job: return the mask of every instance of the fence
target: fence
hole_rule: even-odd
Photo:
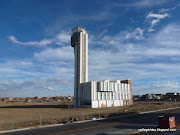
[[[158,110],[165,109],[169,108],[180,107],[180,103],[174,103],[176,104],[171,104],[155,105],[151,106],[135,107],[123,107],[115,109],[116,110],[111,109],[107,110],[103,110],[101,109],[86,113],[67,113],[56,115],[41,115],[30,117],[32,116],[22,117],[17,117],[9,119],[10,118],[5,118],[1,120],[0,121],[0,131],[7,130],[19,129],[20,128],[33,127],[47,125],[58,124],[63,123],[67,123],[69,119],[69,117],[78,118],[79,121],[90,120],[93,118],[91,117],[101,118],[105,118],[113,116],[122,115],[129,113],[136,113],[148,111]]]

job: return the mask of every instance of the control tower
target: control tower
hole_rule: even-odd
[[[74,49],[75,61],[74,81],[74,107],[81,107],[81,96],[82,92],[80,90],[80,84],[83,83],[88,82],[88,34],[85,30],[84,28],[76,27],[72,30],[71,45]]]

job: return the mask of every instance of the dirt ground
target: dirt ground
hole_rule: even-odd
[[[0,116],[0,120],[9,118],[20,117],[41,116],[39,115],[56,115],[74,113],[86,113],[91,112],[106,111],[119,110],[124,109],[128,110],[129,107],[119,107],[101,108],[97,109],[85,108],[61,108],[62,103],[63,105],[71,105],[74,103],[63,103],[54,102],[50,102],[48,103],[0,103]],[[134,104],[134,105],[130,107],[135,109],[139,107],[144,107],[158,105],[162,105],[159,103],[154,103],[156,104],[150,103],[145,103],[147,104],[140,103],[142,104]],[[2,107],[8,107],[6,108],[1,108]],[[11,108],[12,107],[14,108]]]
[[[124,114],[129,113],[135,113],[145,111],[149,111],[155,109],[162,109],[166,106],[170,105],[172,104],[162,103],[142,103],[134,104],[133,106],[121,107],[117,107],[99,108],[95,109],[89,108],[68,108],[68,104],[72,106],[73,103],[67,103],[51,102],[48,102],[44,103],[0,103],[0,130],[5,130],[13,128],[21,128],[31,126],[40,125],[40,124],[44,125],[51,124],[55,124],[60,122],[67,121],[70,116],[76,117],[80,120],[89,119],[91,119],[93,115],[95,117],[99,117],[99,113],[101,118],[102,117],[106,117]],[[12,123],[14,123],[14,125],[12,128]],[[64,108],[61,107],[63,106]]]

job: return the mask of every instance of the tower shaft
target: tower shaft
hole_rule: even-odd
[[[88,33],[82,28],[77,27],[72,30],[71,45],[73,48],[74,46],[75,65],[74,63],[75,68],[74,75],[74,106],[76,107],[80,107],[81,105],[81,97],[80,84],[86,82],[88,82]]]

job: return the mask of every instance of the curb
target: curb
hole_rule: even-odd
[[[157,110],[145,112],[138,113],[140,114],[144,114],[154,112],[162,111],[166,110],[170,110],[180,108],[180,107],[175,107],[177,108],[171,108],[159,110]]]

